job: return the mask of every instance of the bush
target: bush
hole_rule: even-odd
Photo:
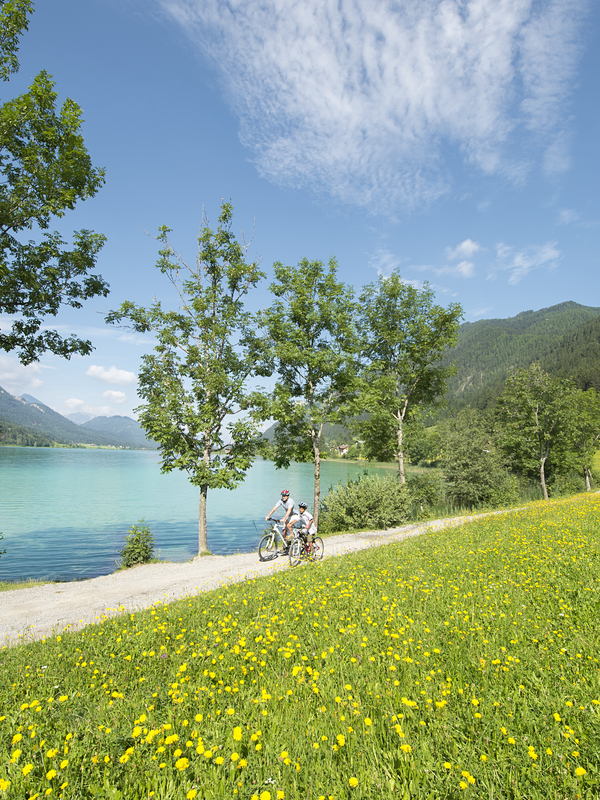
[[[436,473],[424,473],[412,476],[408,482],[408,490],[410,498],[414,507],[413,512],[415,517],[419,517],[429,512],[432,508],[440,503],[444,500],[444,492],[440,476]]]
[[[406,521],[408,514],[408,493],[406,487],[401,485],[396,476],[370,476],[366,473],[362,476],[331,488],[321,504],[319,516],[319,530],[323,533],[327,533],[365,529],[386,529],[400,524]]]
[[[144,564],[150,562],[154,554],[154,537],[149,526],[142,524],[146,521],[142,518],[137,525],[134,525],[129,529],[123,549],[118,553],[121,558],[120,567],[131,567],[137,564]]]

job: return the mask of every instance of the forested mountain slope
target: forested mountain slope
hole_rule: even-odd
[[[600,347],[598,336],[600,329],[600,308],[583,306],[571,301],[537,311],[526,311],[507,319],[482,320],[475,323],[465,323],[461,326],[458,344],[449,354],[448,359],[457,363],[457,374],[449,380],[447,397],[449,409],[470,405],[485,407],[493,402],[500,392],[509,373],[515,369],[525,368],[538,360],[547,371],[567,376],[578,376],[583,389],[595,386],[600,368],[598,358]]]

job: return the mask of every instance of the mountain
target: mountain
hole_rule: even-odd
[[[138,423],[127,418],[118,417],[114,433],[106,423],[100,422],[97,429],[84,425],[77,425],[31,396],[26,398],[13,396],[0,387],[0,428],[3,421],[25,427],[36,433],[41,434],[60,444],[86,444],[125,447],[145,447],[154,448],[155,444],[140,436]],[[122,420],[128,420],[124,425]],[[101,420],[110,418],[96,418]]]
[[[457,345],[448,355],[446,362],[456,362],[457,374],[448,380],[447,402],[449,410],[471,405],[482,408],[492,404],[501,391],[510,372],[517,369],[525,368],[538,360],[547,371],[564,376],[579,375],[578,384],[596,385],[600,367],[598,362],[600,325],[600,308],[583,306],[570,301],[537,311],[525,311],[512,318],[485,320],[461,325]],[[595,345],[589,349],[596,336]]]
[[[78,425],[80,425],[93,419],[94,415],[90,413],[84,412],[74,412],[64,416],[65,418],[73,422]]]
[[[145,431],[137,421],[129,417],[116,415],[109,417],[104,416],[96,417],[83,423],[81,427],[104,434],[109,435],[117,439],[125,440],[136,443],[139,447],[149,447],[156,448],[156,443],[146,438]]]

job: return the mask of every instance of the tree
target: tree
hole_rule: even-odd
[[[600,439],[600,397],[592,387],[586,391],[577,391],[573,402],[574,422],[573,447],[579,456],[581,469],[585,479],[587,491],[591,491],[592,464]]]
[[[341,422],[344,418],[344,407],[355,386],[355,354],[354,303],[353,290],[336,279],[337,262],[332,257],[326,269],[321,261],[310,262],[305,258],[295,267],[284,266],[278,262],[274,264],[275,282],[269,287],[277,299],[260,317],[272,366],[277,370],[277,380],[271,397],[270,414],[279,423],[274,436],[274,461],[278,468],[289,466],[290,460],[314,462],[314,518],[318,527],[320,492],[321,438],[325,422]]]
[[[362,338],[361,349],[363,364],[359,407],[369,413],[369,418],[359,426],[365,439],[374,430],[393,447],[401,483],[405,483],[403,430],[405,422],[423,406],[435,405],[445,391],[447,377],[454,373],[454,367],[439,364],[448,349],[456,343],[462,310],[459,304],[452,304],[446,309],[434,304],[434,294],[426,282],[421,290],[403,281],[397,269],[387,278],[380,277],[379,282],[365,286],[359,298],[359,326]]]
[[[539,364],[534,363],[527,369],[519,370],[508,378],[505,389],[498,399],[497,417],[499,422],[499,441],[517,469],[526,474],[538,474],[543,499],[548,499],[547,474],[549,465],[558,473],[568,471],[575,466],[576,454],[573,446],[575,387],[571,380],[554,378],[542,370]]]
[[[108,294],[108,284],[99,276],[91,273],[106,237],[87,230],[75,231],[70,249],[59,234],[48,230],[52,219],[61,217],[79,201],[92,197],[104,183],[104,170],[94,168],[81,136],[82,111],[74,101],[67,99],[58,111],[56,105],[57,95],[49,75],[43,70],[35,79],[27,92],[0,106],[0,313],[13,317],[12,328],[0,333],[0,350],[17,351],[21,362],[27,364],[38,359],[46,350],[69,359],[73,353],[88,354],[93,350],[91,342],[72,335],[65,339],[55,330],[41,330],[46,316],[56,316],[61,306],[81,307],[83,300]],[[17,52],[19,39],[28,26],[28,17],[33,11],[31,0],[4,0],[0,5],[0,77],[6,81],[18,68]],[[20,241],[21,233],[35,228],[42,231],[42,241]]]
[[[198,239],[198,254],[195,266],[188,266],[168,242],[169,227],[161,226],[157,239],[162,245],[156,267],[168,277],[182,302],[178,310],[165,310],[157,300],[148,309],[126,302],[106,317],[109,323],[128,321],[137,332],[153,332],[158,342],[153,352],[142,357],[138,393],[145,402],[138,409],[140,422],[149,436],[160,445],[162,473],[178,469],[186,471],[192,484],[199,487],[199,554],[208,551],[206,516],[208,489],[233,488],[242,481],[254,458],[258,436],[258,423],[253,415],[243,415],[249,404],[246,382],[257,371],[255,345],[252,333],[253,317],[243,306],[244,297],[264,276],[256,262],[246,263],[248,244],[241,245],[231,231],[232,205],[222,203],[218,228],[213,233],[204,215]]]
[[[440,435],[442,446],[442,465],[447,497],[453,502],[462,506],[471,507],[482,504],[494,507],[508,504],[516,500],[516,492],[515,479],[509,473],[506,455],[498,448],[490,419],[474,409],[466,408],[444,423]]]

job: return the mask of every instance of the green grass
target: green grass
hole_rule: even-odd
[[[7,756],[0,768],[0,797],[119,798],[285,800],[345,798],[544,800],[551,798],[597,798],[600,793],[600,677],[597,644],[600,639],[600,500],[593,495],[554,501],[388,546],[308,565],[120,618],[44,641],[0,650],[0,745]]]
[[[42,579],[35,579],[31,578],[23,581],[0,581],[0,592],[10,591],[18,589],[31,588],[49,583],[53,583],[55,582]]]

